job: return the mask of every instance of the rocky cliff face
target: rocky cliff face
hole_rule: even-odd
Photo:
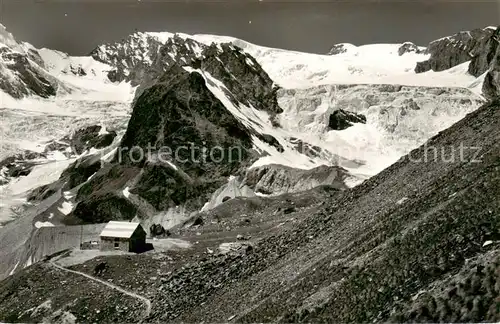
[[[46,98],[56,94],[57,87],[57,83],[54,77],[50,76],[44,69],[44,64],[37,50],[29,44],[17,42],[4,26],[0,24],[0,89],[11,96],[18,99],[30,95],[40,96]]]
[[[414,53],[418,54],[425,53],[426,51],[426,49],[419,48],[418,46],[411,42],[405,42],[399,47],[398,51],[398,55],[401,56],[407,53]]]
[[[131,82],[135,86],[139,84],[141,79],[146,76],[146,72],[155,61],[162,43],[157,37],[151,36],[144,33],[136,33],[126,38],[121,42],[102,45],[93,50],[90,54],[94,59],[114,67],[108,73],[109,79],[113,82],[117,82],[126,81]]]
[[[483,94],[488,98],[492,99],[500,95],[500,27],[498,27],[492,37],[488,41],[484,53],[473,59],[469,68],[469,72],[478,74],[487,70],[482,88]]]
[[[337,44],[332,47],[327,54],[330,55],[337,55],[347,53],[349,49],[351,49],[355,48],[355,45],[347,43],[340,43],[342,44]]]
[[[475,77],[485,76],[482,88],[482,92],[485,97],[489,99],[493,99],[500,94],[500,60],[499,62],[500,48],[499,44],[500,36],[500,27],[489,27],[482,29],[476,29],[469,32],[463,32],[431,42],[426,50],[431,56],[429,60],[417,63],[415,70],[416,73],[426,72],[430,70],[437,71],[442,71],[469,61],[468,72]]]
[[[18,99],[30,95],[35,95],[45,98],[56,95],[57,84],[56,81],[31,59],[32,55],[37,55],[37,53],[32,53],[29,55],[26,53],[13,51],[10,47],[0,47],[0,89],[11,96]]]

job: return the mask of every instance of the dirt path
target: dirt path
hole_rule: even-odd
[[[54,267],[60,270],[80,275],[104,285],[108,286],[109,288],[114,289],[122,293],[137,299],[141,300],[144,304],[146,308],[143,317],[142,315],[142,320],[146,318],[150,315],[151,311],[151,302],[148,298],[126,290],[109,282],[100,279],[92,276],[85,273],[68,269],[61,266],[55,263],[56,259],[54,260],[50,260],[49,263]]]

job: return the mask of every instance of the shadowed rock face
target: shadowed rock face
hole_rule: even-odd
[[[72,148],[76,154],[82,154],[83,152],[92,148],[99,149],[111,145],[114,139],[117,135],[115,131],[106,132],[103,134],[100,133],[102,126],[97,125],[93,125],[85,128],[79,129],[72,137],[70,142]]]
[[[27,150],[26,149],[23,153],[19,153],[12,156],[7,157],[0,161],[0,185],[3,182],[7,183],[10,178],[15,178],[20,176],[24,176],[28,175],[37,164],[36,159],[44,158],[46,157],[43,153],[39,153]]]
[[[220,186],[229,175],[239,172],[241,167],[247,164],[251,155],[250,150],[252,146],[249,130],[234,117],[208,89],[202,76],[196,72],[189,73],[177,66],[172,66],[158,84],[147,89],[137,101],[127,130],[121,144],[122,148],[140,147],[146,149],[149,144],[153,147],[152,155],[159,154],[165,156],[172,153],[171,162],[177,167],[171,167],[154,162],[154,158],[150,158],[134,192],[145,199],[157,209],[163,209],[181,204],[189,200],[196,199],[193,208],[201,207],[204,199],[202,192]],[[126,156],[124,163],[131,163]],[[181,169],[182,173],[178,172],[177,168]],[[208,156],[202,151],[209,152]]]
[[[335,55],[342,54],[347,52],[347,49],[345,44],[337,44],[333,46],[327,54],[330,55]]]
[[[279,88],[277,87],[255,59],[240,48],[230,44],[220,44],[221,49],[214,44],[209,47],[202,53],[205,57],[201,62],[201,68],[209,73],[217,79],[225,84],[237,100],[242,103],[252,105],[255,109],[266,111],[271,114],[278,114],[283,111],[278,104],[276,94]]]
[[[120,197],[111,193],[107,193],[101,196],[94,196],[93,199],[80,202],[75,210],[70,217],[67,217],[66,223],[70,226],[73,222],[78,223],[101,223],[108,222],[112,220],[118,220],[131,221],[136,215],[137,208],[133,204],[123,197]]]
[[[415,70],[416,73],[426,72],[430,70],[437,71],[435,72],[446,70],[455,66],[471,60],[478,55],[484,52],[490,39],[494,32],[495,31],[489,28],[483,29],[476,29],[469,32],[461,32],[449,37],[447,37],[431,42],[427,48],[427,52],[432,56],[426,61],[417,63]],[[476,69],[476,73],[481,69]]]

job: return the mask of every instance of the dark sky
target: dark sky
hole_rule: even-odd
[[[75,55],[85,55],[97,45],[114,40],[119,40],[137,29],[141,31],[163,31],[193,33],[210,33],[238,37],[261,45],[312,52],[325,53],[334,43],[349,42],[357,45],[371,43],[412,41],[419,45],[426,45],[429,41],[463,30],[500,24],[500,1],[485,0],[459,1],[427,0],[353,0],[349,1],[327,0],[318,1],[234,0],[219,1],[111,0],[0,0],[1,5],[0,20],[17,39],[30,42],[37,47],[46,47],[60,50]]]

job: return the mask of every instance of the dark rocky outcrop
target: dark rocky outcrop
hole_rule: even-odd
[[[500,96],[500,27],[498,27],[492,36],[487,42],[485,50],[474,58],[469,66],[469,72],[476,76],[488,71],[485,77],[482,89],[482,91],[485,97],[491,99]]]
[[[430,70],[437,71],[435,72],[446,70],[455,66],[471,60],[485,51],[487,44],[494,32],[494,30],[489,28],[483,29],[475,29],[471,31],[466,31],[460,32],[452,36],[447,37],[431,42],[427,48],[427,52],[432,56],[426,61],[417,63],[415,70],[416,73],[426,72]],[[474,70],[478,70],[476,67]]]
[[[468,72],[473,76],[478,77],[489,70],[492,66],[494,64],[494,60],[498,57],[499,44],[500,36],[500,26],[486,39],[483,46],[476,51],[474,56],[471,61],[468,68]]]
[[[150,235],[153,237],[161,237],[170,236],[170,232],[164,228],[161,224],[152,224],[149,229]]]
[[[109,131],[102,134],[100,133],[102,126],[98,125],[93,125],[80,129],[75,132],[71,138],[70,143],[73,150],[76,154],[80,154],[91,148],[95,148],[97,149],[106,147],[112,144],[113,141],[116,136],[117,135],[115,131]]]
[[[69,139],[68,141],[64,140],[53,140],[49,142],[48,142],[45,147],[44,149],[44,153],[48,153],[50,152],[57,151],[65,153],[71,153],[67,151],[70,146]]]
[[[137,207],[123,196],[122,191],[125,187],[126,183],[131,180],[139,174],[140,168],[116,164],[102,167],[95,173],[91,179],[86,181],[78,190],[76,197],[76,205],[72,213],[68,215],[65,221],[67,224],[71,224],[83,222],[92,223],[99,223],[102,219],[111,220],[120,220],[125,219],[130,220],[138,214]],[[97,209],[101,215],[97,215]],[[82,214],[85,218],[81,218]]]
[[[79,202],[72,213],[66,218],[65,222],[67,225],[91,223],[101,223],[108,222],[112,220],[123,220],[130,221],[136,216],[137,210],[135,206],[125,198],[109,193],[107,193],[101,196],[94,196],[93,199],[86,200]]]
[[[155,61],[157,53],[162,45],[158,38],[142,33],[136,33],[119,42],[102,45],[93,50],[89,55],[98,61],[111,65],[115,68],[108,72],[108,78],[113,82],[120,82],[125,81],[130,82],[134,86],[139,85],[141,79],[145,77],[147,71],[151,65],[150,60]]]
[[[86,76],[87,74],[86,72],[81,65],[76,66],[72,65],[70,65],[70,69],[71,73],[77,76]]]
[[[202,76],[195,72],[190,74],[174,64],[157,85],[147,88],[137,101],[126,132],[120,147],[127,148],[137,147],[146,148],[149,144],[154,148],[152,154],[162,154],[157,151],[165,147],[173,154],[170,158],[182,171],[151,163],[146,165],[143,174],[136,187],[138,194],[158,209],[162,209],[181,204],[192,199],[196,200],[192,207],[199,206],[205,198],[201,194],[207,190],[211,190],[225,182],[225,178],[239,169],[250,157],[251,142],[250,131],[236,119],[208,89]],[[209,152],[208,157],[202,151]]]
[[[408,99],[404,99],[402,103],[403,107],[412,110],[419,110],[421,109],[419,105],[416,103],[414,99],[410,98]]]
[[[257,133],[256,135],[259,139],[273,147],[279,152],[283,152],[284,150],[283,146],[282,146],[276,138],[271,135],[267,134],[263,134]]]
[[[346,44],[336,44],[331,48],[327,54],[328,55],[335,55],[342,54],[347,52]]]
[[[66,180],[66,189],[71,189],[85,182],[101,168],[102,164],[99,154],[94,156],[85,157],[78,160],[72,164],[66,169],[62,173],[60,178]]]
[[[220,49],[214,43],[203,52],[204,58],[201,62],[201,69],[205,70],[217,79],[223,83],[234,96],[237,101],[244,104],[251,105],[256,109],[266,111],[272,114],[280,114],[282,111],[278,104],[276,94],[279,89],[270,78],[255,59],[240,48],[230,44],[221,44]]]
[[[127,79],[133,83],[139,85],[135,94],[135,101],[140,96],[145,89],[155,84],[159,78],[163,76],[166,70],[174,65],[191,66],[196,69],[200,68],[201,62],[203,58],[203,52],[208,46],[195,41],[191,39],[185,39],[176,34],[172,38],[168,38],[165,43],[160,45],[157,52],[151,53],[151,63],[145,65],[139,64],[131,64],[129,68],[132,72],[127,75]]]
[[[364,115],[351,112],[340,109],[335,111],[330,115],[328,127],[334,130],[343,130],[353,126],[354,123],[361,123],[366,124],[366,118]]]
[[[498,97],[500,94],[500,68],[498,67],[493,67],[491,71],[486,74],[482,89],[484,95],[488,98],[492,99]]]

